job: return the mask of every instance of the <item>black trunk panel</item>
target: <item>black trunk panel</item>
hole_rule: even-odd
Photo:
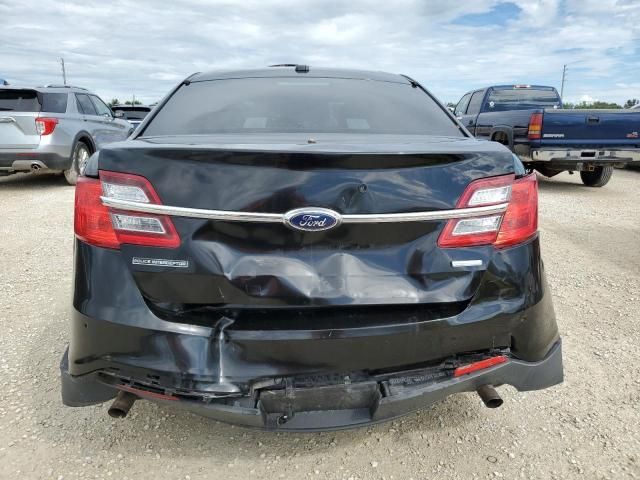
[[[437,240],[445,221],[356,224],[345,223],[328,231],[313,232],[294,230],[281,223],[235,222],[173,217],[183,244],[175,250],[122,246],[122,252],[144,297],[155,304],[170,304],[174,309],[186,305],[269,307],[321,307],[341,305],[432,304],[469,301],[492,255],[492,248],[484,247],[459,251],[437,248]],[[109,148],[99,152],[100,169],[133,173],[149,178],[164,205],[204,209],[285,214],[289,210],[306,207],[330,208],[341,214],[369,215],[452,209],[469,183],[479,178],[513,173],[512,153],[495,144],[470,140],[441,139],[419,145],[404,143],[362,144],[359,152],[351,143],[347,154],[342,146],[261,145],[250,150],[235,148],[206,148],[199,146],[157,146],[144,142],[133,142],[136,148]],[[133,265],[134,257],[188,261],[188,269]],[[451,259],[482,259],[483,267],[460,269],[452,268]]]

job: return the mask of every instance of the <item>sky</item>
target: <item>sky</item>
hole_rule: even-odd
[[[108,101],[115,97],[123,101],[135,96],[147,104],[161,99],[170,88],[192,73],[210,70],[260,67],[278,63],[300,63],[312,66],[358,68],[407,74],[420,82],[444,102],[456,102],[467,91],[489,85],[518,83],[552,85],[560,90],[563,65],[568,64],[564,99],[571,102],[601,100],[623,103],[628,98],[640,98],[640,0],[475,0],[471,1],[401,0],[374,1],[362,0],[255,0],[231,1],[177,0],[110,0],[94,1],[0,0],[0,76],[12,84],[37,85],[62,82],[59,58],[65,58],[68,83],[90,89]]]

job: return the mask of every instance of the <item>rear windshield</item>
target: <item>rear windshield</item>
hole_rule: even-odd
[[[512,88],[508,89],[494,89],[490,92],[485,109],[487,111],[497,111],[520,110],[560,106],[560,99],[558,93],[553,89],[521,88]]]
[[[113,107],[114,112],[122,112],[125,119],[130,120],[140,120],[144,119],[151,109],[143,107],[119,107],[115,106],[117,107]]]
[[[40,103],[38,97],[37,92],[32,90],[25,91],[21,90],[0,90],[0,111],[29,112],[40,112]]]
[[[144,131],[145,136],[242,133],[360,133],[464,136],[455,124],[436,102],[423,91],[408,84],[354,79],[279,77],[275,78],[252,78],[193,82],[180,88],[159,111]]]
[[[0,111],[29,112],[36,112],[65,113],[67,106],[67,93],[41,93],[31,90],[0,90]]]

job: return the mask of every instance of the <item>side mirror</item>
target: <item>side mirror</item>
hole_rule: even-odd
[[[450,106],[446,107],[453,113],[455,113],[455,107]]]
[[[124,112],[118,110],[114,112],[114,117],[117,118],[124,118]]]

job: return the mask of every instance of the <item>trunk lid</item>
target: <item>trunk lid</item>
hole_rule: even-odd
[[[0,89],[0,148],[13,149],[32,149],[38,146],[40,142],[40,136],[36,130],[35,120],[41,108],[37,91],[28,89]]]
[[[446,220],[391,223],[344,224],[330,230],[309,232],[295,230],[282,223],[236,222],[174,216],[173,221],[182,241],[177,250],[124,245],[120,249],[143,295],[152,304],[162,308],[178,309],[196,306],[235,308],[359,306],[378,304],[457,304],[471,299],[489,262],[494,247],[440,249],[436,243]],[[498,144],[461,138],[364,135],[356,136],[332,135],[314,139],[315,143],[285,135],[271,135],[266,138],[252,137],[253,144],[238,144],[238,137],[228,136],[212,138],[179,138],[128,142],[127,148],[109,147],[99,153],[99,169],[143,175],[150,181],[165,206],[228,211],[279,214],[306,207],[330,209],[343,215],[373,215],[454,209],[459,196],[471,181],[486,177],[513,173],[513,155]],[[482,266],[453,268],[450,260],[482,259]]]

